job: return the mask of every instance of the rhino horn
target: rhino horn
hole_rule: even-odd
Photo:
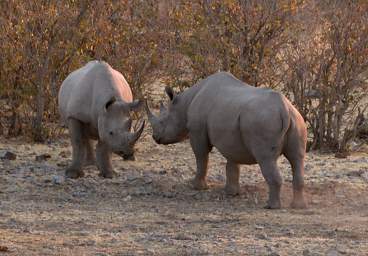
[[[164,105],[162,101],[160,103],[160,114],[166,111],[166,107]]]
[[[157,118],[151,111],[148,106],[147,100],[145,103],[145,107],[149,122],[151,122],[151,123],[157,119]]]
[[[143,131],[145,125],[145,121],[143,120],[141,123],[141,124],[137,130],[130,135],[130,140],[129,140],[131,144],[134,144],[140,137]]]

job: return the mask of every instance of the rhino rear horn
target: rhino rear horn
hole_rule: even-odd
[[[166,107],[164,105],[162,101],[160,103],[160,114],[166,111]]]
[[[175,95],[175,93],[173,89],[171,87],[167,86],[165,88],[166,95],[167,94],[171,101],[172,101]]]
[[[157,119],[157,118],[151,111],[148,106],[148,104],[146,100],[145,103],[145,108],[148,118],[149,122],[151,122]]]

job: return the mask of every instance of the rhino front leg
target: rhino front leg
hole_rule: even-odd
[[[86,148],[84,136],[83,138],[83,124],[79,121],[75,119],[71,119],[68,121],[68,125],[69,133],[71,138],[72,150],[72,161],[71,165],[67,168],[65,173],[66,177],[73,178],[77,178],[82,177],[84,176],[84,172],[82,170],[82,166],[85,155]]]
[[[240,190],[239,179],[240,170],[239,165],[230,161],[227,161],[226,168],[226,183],[225,190],[226,194],[231,195],[238,195]]]
[[[269,196],[267,204],[265,208],[270,209],[277,209],[281,208],[280,193],[282,182],[282,178],[280,174],[280,172],[276,163],[276,160],[266,160],[259,163],[262,173],[268,185],[269,189]]]
[[[95,151],[93,147],[93,141],[91,139],[87,138],[86,139],[86,153],[84,162],[84,166],[88,166],[96,164]]]
[[[97,165],[100,171],[99,175],[105,178],[113,178],[116,174],[113,169],[111,161],[112,153],[109,147],[104,143],[100,141],[99,141],[96,147],[96,157]]]
[[[194,135],[195,136],[191,135],[193,136],[190,136],[190,143],[194,153],[196,161],[197,170],[195,178],[192,181],[193,187],[198,190],[203,190],[208,189],[208,185],[206,179],[208,168],[208,161],[210,149],[210,147],[208,143],[207,136]]]

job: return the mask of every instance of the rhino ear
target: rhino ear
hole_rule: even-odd
[[[166,95],[167,94],[171,101],[172,101],[175,95],[175,93],[171,87],[167,86],[165,88]]]
[[[128,104],[128,105],[130,111],[135,111],[140,109],[143,105],[143,101],[139,100],[134,100],[133,102],[129,103]]]
[[[116,98],[113,96],[105,105],[105,110],[108,111],[109,107],[114,103],[116,102]]]

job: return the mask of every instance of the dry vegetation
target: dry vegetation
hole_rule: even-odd
[[[275,255],[368,255],[368,123],[367,119],[368,97],[368,2],[364,0],[264,0],[260,1],[226,0],[187,1],[175,0],[115,1],[111,0],[19,1],[21,0],[0,1],[0,152],[0,255]],[[210,190],[200,192],[193,190],[188,183],[195,173],[195,162],[188,143],[160,147],[154,143],[147,128],[142,139],[137,144],[137,162],[125,162],[115,156],[114,163],[118,176],[110,180],[99,177],[96,167],[88,167],[84,178],[76,180],[64,179],[64,171],[71,158],[70,144],[58,122],[56,95],[61,83],[68,73],[92,59],[104,59],[124,74],[137,97],[145,97],[156,105],[166,83],[183,90],[199,79],[219,70],[230,71],[244,81],[255,86],[271,87],[283,92],[291,99],[306,119],[310,133],[310,148],[322,150],[308,152],[306,164],[306,193],[310,209],[294,210],[287,208],[292,196],[290,166],[283,157],[279,161],[284,179],[282,195],[284,209],[272,211],[262,209],[267,195],[267,187],[257,166],[243,166],[241,174],[241,196],[229,197],[223,192],[225,159],[216,151],[210,155]],[[15,153],[16,160],[2,158],[7,151]],[[346,159],[336,158],[334,154],[321,152],[335,152]]]
[[[311,135],[310,142],[311,148],[344,152],[350,149],[349,144],[357,135],[360,125],[365,122],[367,113],[368,23],[368,1],[351,0],[347,1],[294,0],[250,1],[239,0],[183,1],[179,0],[115,1],[86,0],[72,1],[27,1],[11,0],[0,2],[0,33],[2,40],[0,46],[2,56],[0,60],[0,133],[10,136],[24,134],[36,141],[44,141],[48,138],[57,136],[58,130],[48,124],[58,121],[56,96],[61,83],[68,73],[92,59],[103,59],[125,75],[137,97],[150,97],[144,93],[151,88],[152,82],[158,79],[182,89],[204,77],[219,70],[229,71],[251,85],[272,87],[282,91],[292,99],[308,123]]]

